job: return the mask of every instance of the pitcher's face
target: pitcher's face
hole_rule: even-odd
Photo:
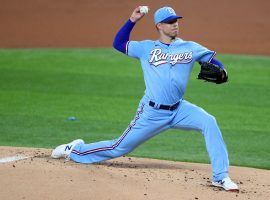
[[[157,27],[160,32],[165,35],[171,38],[175,38],[179,33],[179,29],[178,22],[177,20],[174,20],[169,22],[163,23],[161,23],[157,24]]]

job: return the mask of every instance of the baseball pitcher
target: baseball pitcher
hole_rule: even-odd
[[[128,20],[121,28],[116,35],[113,44],[114,48],[126,55],[140,60],[141,65],[143,72],[146,89],[144,94],[139,103],[137,112],[134,118],[120,137],[116,139],[108,141],[102,141],[89,144],[85,144],[83,140],[79,139],[75,140],[70,143],[61,145],[55,148],[52,153],[53,158],[67,157],[76,162],[83,163],[95,163],[122,156],[130,152],[149,139],[166,130],[171,129],[186,129],[199,131],[204,137],[208,154],[210,158],[213,173],[212,180],[213,185],[232,191],[238,190],[238,186],[230,179],[228,174],[229,164],[228,155],[222,135],[215,118],[203,109],[183,99],[187,84],[192,70],[195,63],[199,62],[201,66],[201,71],[197,78],[219,84],[228,81],[228,75],[222,63],[215,58],[216,53],[197,43],[190,41],[186,41],[177,37],[179,33],[178,21],[182,16],[177,15],[173,9],[169,7],[163,7],[157,10],[154,15],[154,23],[159,35],[157,40],[152,40],[134,41],[130,40],[130,34],[135,25],[145,16],[146,10],[142,11],[141,6],[138,6],[133,12]]]

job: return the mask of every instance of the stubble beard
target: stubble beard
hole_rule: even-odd
[[[171,40],[175,40],[177,38],[178,34],[178,32],[175,34],[173,34],[170,36]]]

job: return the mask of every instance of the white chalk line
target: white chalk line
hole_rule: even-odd
[[[23,160],[29,158],[28,156],[22,155],[15,155],[17,156],[6,157],[0,158],[0,164],[2,163],[15,162],[13,161]]]

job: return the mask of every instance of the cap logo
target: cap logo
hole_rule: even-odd
[[[173,15],[175,15],[175,11],[171,8],[166,8],[169,13]]]

